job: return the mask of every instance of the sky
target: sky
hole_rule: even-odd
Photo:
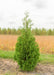
[[[48,28],[54,29],[54,0],[0,0],[0,27],[3,28],[16,28],[17,29],[23,26],[22,23],[22,19],[24,18],[24,14],[27,10],[29,13],[29,15],[32,20],[32,21],[34,25],[33,24],[32,28],[38,27],[36,28],[43,28],[50,29]]]

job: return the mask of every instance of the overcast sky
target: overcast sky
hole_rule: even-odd
[[[29,13],[31,20],[32,18],[33,24],[34,22],[33,28],[38,27],[39,28],[43,28],[43,27],[47,29],[51,28],[52,30],[54,27],[54,0],[0,0],[0,27],[3,28],[9,28],[7,27],[12,28],[16,28],[16,29],[22,26],[22,19],[24,16],[24,12],[27,11],[30,13],[30,15]]]

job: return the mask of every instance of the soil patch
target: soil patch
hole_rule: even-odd
[[[19,71],[19,67],[17,63],[18,62],[13,61],[15,60],[9,59],[4,59],[0,58],[0,75],[54,75],[54,65],[46,64],[42,64],[38,63],[35,69],[33,70],[35,71],[29,72],[24,72],[20,70]]]

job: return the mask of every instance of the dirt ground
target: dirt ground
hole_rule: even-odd
[[[42,64],[38,63],[35,69],[33,70],[35,71],[29,72],[24,72],[19,69],[19,67],[15,61],[10,59],[1,59],[0,57],[0,75],[54,75],[54,65],[46,64]]]

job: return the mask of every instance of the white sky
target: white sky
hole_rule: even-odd
[[[39,28],[43,28],[43,27],[47,29],[51,28],[52,30],[54,27],[54,0],[0,0],[0,27],[3,28],[9,28],[7,27],[12,28],[16,28],[16,29],[20,27],[21,25],[22,27],[22,19],[24,16],[25,11],[27,11],[31,14],[29,14],[31,19],[32,19],[33,23],[34,23],[33,28],[38,27]]]

